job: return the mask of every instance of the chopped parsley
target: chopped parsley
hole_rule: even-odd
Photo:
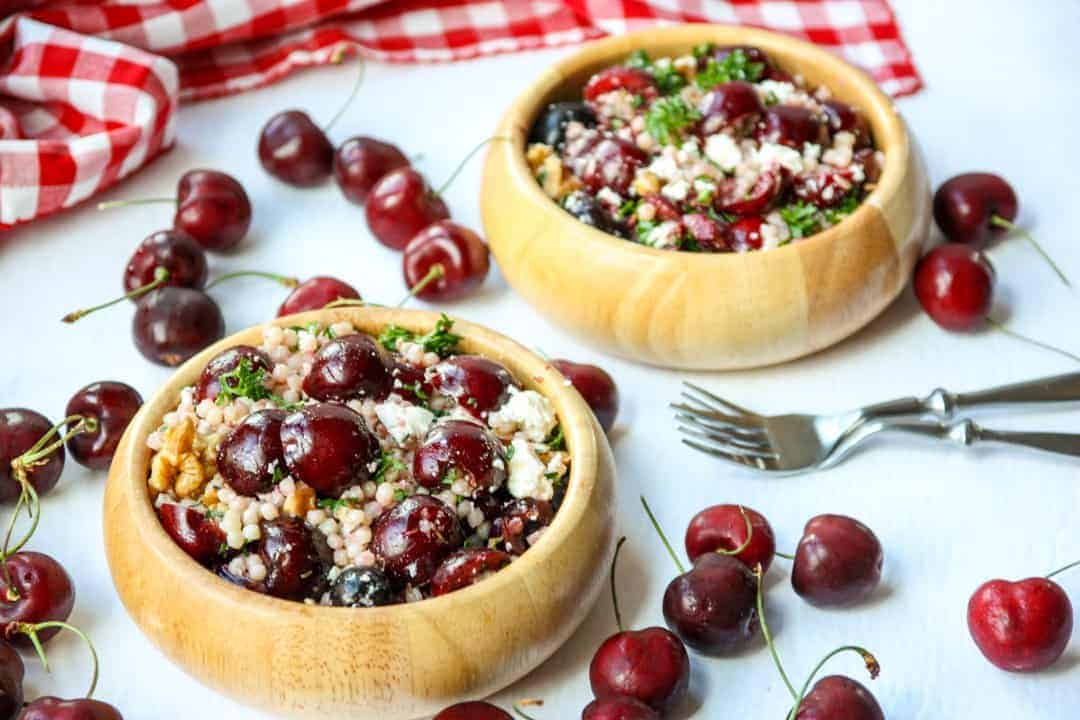
[[[566,446],[564,434],[561,424],[558,424],[544,444],[551,450],[565,450]]]
[[[681,249],[694,252],[700,252],[702,248],[695,238],[687,234],[682,240]]]
[[[354,507],[358,504],[357,500],[353,498],[325,498],[319,500],[316,505],[320,508],[329,510],[331,515],[335,514],[338,509]]]
[[[431,332],[418,337],[412,331],[397,325],[388,325],[379,336],[379,342],[386,348],[392,351],[396,350],[400,341],[414,341],[421,345],[425,352],[432,352],[442,357],[447,357],[456,351],[458,342],[463,338],[451,332],[454,322],[448,315],[442,314]]]
[[[644,96],[640,94],[635,94],[632,98],[631,103],[633,108],[637,109],[643,106],[645,102]]]
[[[442,485],[450,487],[459,479],[460,473],[456,467],[451,467],[444,476],[441,481]]]
[[[279,483],[285,478],[287,474],[284,468],[276,464],[273,470],[272,479],[273,483],[275,484]]]
[[[405,491],[399,488],[394,493],[393,497],[395,502],[401,502],[406,499],[407,495]]]
[[[236,368],[219,376],[220,391],[216,399],[216,404],[224,406],[239,397],[246,397],[253,401],[271,398],[272,394],[265,384],[266,371],[262,368],[256,368],[249,358],[240,358]]]
[[[632,198],[625,201],[620,207],[617,214],[621,218],[627,218],[634,214],[640,201],[638,199]]]
[[[819,211],[817,207],[804,201],[800,200],[780,209],[779,212],[782,218],[789,228],[792,238],[802,238],[810,235],[817,231],[820,227]]]
[[[671,143],[682,129],[691,124],[700,118],[700,113],[679,97],[669,97],[656,100],[649,109],[645,118],[646,130],[659,142],[664,145]]]
[[[313,321],[306,326],[290,326],[290,329],[297,333],[302,332],[307,332],[313,335],[323,335],[331,339],[335,339],[336,335],[330,326],[321,327],[317,321]]]
[[[429,398],[429,396],[422,386],[420,381],[409,384],[401,383],[401,388],[410,392],[418,399],[426,402]]]
[[[512,444],[511,444],[505,448],[505,453],[507,461],[511,460],[513,458],[516,451],[516,447]]]
[[[380,343],[388,350],[396,352],[399,341],[403,340],[407,341],[411,340],[416,336],[412,332],[398,325],[390,324],[383,330],[378,339]]]
[[[709,56],[714,52],[715,44],[706,42],[696,45],[693,49],[693,56],[699,60]]]
[[[827,221],[832,225],[836,224],[849,215],[859,206],[858,191],[848,193],[837,206],[826,209],[822,211]]]
[[[676,93],[686,85],[686,79],[681,75],[669,60],[668,62],[654,64],[650,70],[662,94],[669,95]]]
[[[407,467],[402,461],[393,455],[383,452],[381,455],[378,465],[371,479],[378,484],[386,480],[385,476],[388,472],[405,470]]]
[[[546,183],[548,172],[546,168],[541,168],[536,175],[536,180],[539,185],[542,186]]]
[[[626,63],[627,67],[642,69],[646,69],[650,67],[652,62],[647,52],[641,48],[631,53]]]
[[[695,78],[696,84],[707,91],[718,85],[736,80],[751,82],[757,82],[765,71],[765,65],[761,63],[750,62],[745,52],[737,48],[727,55],[722,61],[718,61],[714,58],[709,59],[705,68]]]
[[[218,547],[217,553],[220,557],[225,558],[229,553],[230,548],[226,542],[221,542]]]
[[[648,236],[651,231],[658,227],[658,223],[651,221],[639,221],[635,228],[636,237],[638,242],[642,244],[648,244]]]

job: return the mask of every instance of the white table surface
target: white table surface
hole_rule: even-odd
[[[617,379],[624,400],[613,443],[619,467],[617,529],[631,538],[621,564],[623,610],[629,626],[662,624],[659,599],[674,570],[639,508],[638,494],[647,494],[670,533],[679,539],[691,514],[712,503],[738,501],[767,515],[782,549],[793,549],[806,519],[825,511],[854,515],[874,529],[885,547],[885,581],[872,602],[855,609],[823,612],[802,602],[789,587],[787,563],[779,558],[770,574],[768,604],[779,647],[793,677],[801,679],[818,658],[840,643],[860,642],[877,653],[884,671],[870,686],[890,718],[959,718],[1074,717],[1080,694],[1080,640],[1050,671],[1026,676],[1003,674],[984,661],[967,635],[965,612],[968,596],[984,579],[1042,574],[1078,557],[1076,465],[1065,459],[1005,450],[970,451],[892,439],[824,474],[775,481],[735,471],[679,446],[666,405],[689,378],[760,411],[838,410],[900,395],[924,393],[938,385],[961,390],[1075,369],[1070,361],[1018,343],[1000,333],[946,334],[922,314],[909,292],[858,336],[818,355],[777,368],[726,374],[688,374],[652,369],[601,356],[544,321],[508,288],[496,270],[478,294],[450,308],[550,354],[601,364]],[[1050,0],[1019,4],[1005,0],[897,1],[897,12],[928,88],[899,104],[926,152],[934,183],[960,171],[996,170],[1010,179],[1021,196],[1021,219],[1079,283],[1075,202],[1080,190],[1077,172],[1080,46],[1064,39],[1080,26],[1080,5]],[[70,394],[90,381],[116,378],[149,395],[170,373],[143,360],[132,345],[127,305],[69,327],[58,322],[63,312],[115,294],[130,250],[147,234],[171,224],[167,206],[146,206],[105,214],[86,206],[0,237],[0,296],[6,340],[0,376],[0,406],[26,405],[58,419]],[[212,273],[244,268],[342,276],[372,300],[395,301],[403,294],[399,256],[372,240],[360,210],[344,201],[334,186],[298,191],[272,181],[257,164],[254,141],[262,124],[272,113],[298,104],[324,120],[334,112],[355,77],[353,66],[302,72],[268,89],[181,108],[177,148],[101,200],[170,195],[180,174],[191,167],[220,167],[243,179],[256,207],[252,232],[242,253],[212,259]],[[56,556],[72,573],[78,594],[73,620],[95,638],[103,664],[98,696],[119,706],[127,718],[227,717],[236,720],[266,717],[205,689],[169,663],[138,631],[117,599],[104,559],[100,515],[104,476],[69,462],[60,485],[46,500],[42,525],[31,546]],[[356,132],[383,137],[424,158],[416,164],[437,184],[482,137],[525,82],[569,48],[441,66],[371,66],[362,93],[332,134],[337,142]],[[1015,329],[1080,352],[1076,294],[1065,290],[1025,243],[1013,237],[989,251],[999,271],[997,310]],[[691,702],[678,717],[780,717],[790,703],[764,648],[729,659],[692,658]],[[572,640],[544,665],[496,699],[505,704],[524,696],[546,699],[536,718],[575,718],[590,698],[586,669],[593,650],[614,629],[609,600],[604,596]],[[89,670],[77,638],[53,641],[51,678],[28,659],[28,694],[81,695]],[[284,292],[254,279],[215,290],[232,332],[271,317]],[[455,218],[477,228],[480,161],[474,162],[447,195]],[[994,420],[994,425],[1080,431],[1077,415],[1064,412]],[[867,682],[857,660],[847,655],[830,668]],[[1080,594],[1080,574],[1061,576],[1065,590]]]

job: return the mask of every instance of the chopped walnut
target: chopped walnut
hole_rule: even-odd
[[[560,157],[553,153],[552,147],[541,143],[536,143],[528,147],[526,158],[533,173],[545,193],[553,199],[560,200],[572,192],[581,188],[581,181],[566,169]]]
[[[151,466],[151,473],[148,483],[151,489],[158,493],[163,493],[168,491],[172,488],[175,478],[177,469],[176,466],[167,460],[164,452],[159,452],[153,458]]]
[[[316,505],[315,498],[315,491],[310,487],[302,483],[297,483],[295,491],[285,499],[282,509],[285,514],[292,517],[297,517],[304,518],[309,511],[314,509]]]
[[[207,481],[202,463],[198,456],[193,453],[187,453],[181,457],[178,475],[175,482],[174,491],[180,498],[195,498],[201,494]]]
[[[659,178],[652,172],[648,170],[640,170],[637,174],[631,187],[638,196],[643,197],[659,192],[660,187]]]
[[[534,175],[540,170],[546,160],[553,155],[553,147],[542,143],[534,143],[528,147],[526,154],[527,161]]]

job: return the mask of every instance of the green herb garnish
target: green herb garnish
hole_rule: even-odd
[[[219,376],[220,391],[216,399],[217,405],[225,405],[239,397],[245,397],[253,401],[271,398],[272,394],[265,384],[266,371],[262,368],[256,368],[248,358],[240,358],[236,368]]]
[[[460,473],[456,467],[451,467],[440,481],[442,485],[450,487],[459,479]]]
[[[781,217],[787,225],[793,238],[801,238],[811,235],[819,229],[820,225],[819,211],[817,207],[801,200],[783,207],[779,211]]]
[[[547,445],[550,450],[565,450],[566,446],[562,425],[558,423],[544,444]]]
[[[680,131],[700,118],[700,113],[679,97],[669,97],[656,100],[646,113],[645,122],[648,132],[659,142],[664,145],[671,143]]]
[[[651,231],[658,227],[658,223],[651,221],[639,221],[635,227],[635,231],[637,242],[648,245],[648,236]]]
[[[859,204],[858,191],[853,191],[846,195],[837,206],[825,209],[822,212],[828,222],[832,225],[836,224],[856,210]]]
[[[390,351],[397,350],[398,344],[402,341],[414,341],[421,345],[425,352],[432,352],[443,358],[455,353],[458,342],[463,338],[451,332],[454,322],[447,314],[442,314],[431,332],[418,337],[411,330],[392,324],[387,326],[379,336],[379,342]]]
[[[686,79],[674,67],[672,63],[668,62],[654,64],[649,71],[653,76],[662,94],[666,95],[670,95],[682,89],[686,84]]]
[[[705,68],[695,78],[696,84],[707,91],[718,85],[736,80],[751,82],[756,82],[761,78],[766,66],[762,63],[750,62],[745,52],[740,49],[735,49],[719,62],[715,58],[709,59]]]
[[[406,499],[407,495],[405,491],[401,489],[397,489],[394,493],[393,497],[395,502],[401,502]]]
[[[331,515],[335,514],[339,508],[347,507],[355,507],[359,502],[353,498],[324,498],[317,502],[317,507],[324,509],[329,510]]]
[[[371,479],[378,484],[385,481],[385,475],[391,471],[400,471],[406,469],[407,466],[399,459],[393,455],[383,452],[380,457],[378,465]]]
[[[405,340],[406,341],[412,340],[415,336],[412,332],[398,325],[390,324],[384,328],[378,339],[380,343],[388,350],[396,352],[399,341]]]
[[[647,68],[652,64],[648,53],[642,49],[638,49],[631,53],[626,62],[626,66],[629,67],[643,69]]]
[[[695,58],[700,60],[701,59],[711,55],[715,48],[715,44],[706,42],[695,46],[692,51]]]
[[[621,218],[627,218],[634,214],[640,201],[637,199],[632,198],[625,201],[620,207],[617,214]]]

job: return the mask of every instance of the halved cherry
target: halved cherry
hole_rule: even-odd
[[[607,68],[592,76],[584,88],[583,95],[587,101],[594,101],[600,96],[620,89],[625,90],[632,95],[642,95],[648,99],[656,97],[659,93],[655,78],[644,69],[621,66]]]
[[[432,596],[439,596],[477,583],[510,564],[512,559],[510,555],[497,550],[482,548],[468,548],[456,552],[446,558],[435,572],[431,583]]]
[[[217,559],[221,546],[226,540],[225,534],[219,526],[200,512],[193,508],[175,503],[163,503],[158,509],[159,518],[166,532],[180,548],[199,563],[207,564]]]
[[[736,178],[728,178],[721,183],[716,202],[721,210],[735,214],[752,216],[761,214],[768,210],[785,189],[785,175],[777,168],[766,168],[760,174],[752,187],[744,194],[740,194]]]

